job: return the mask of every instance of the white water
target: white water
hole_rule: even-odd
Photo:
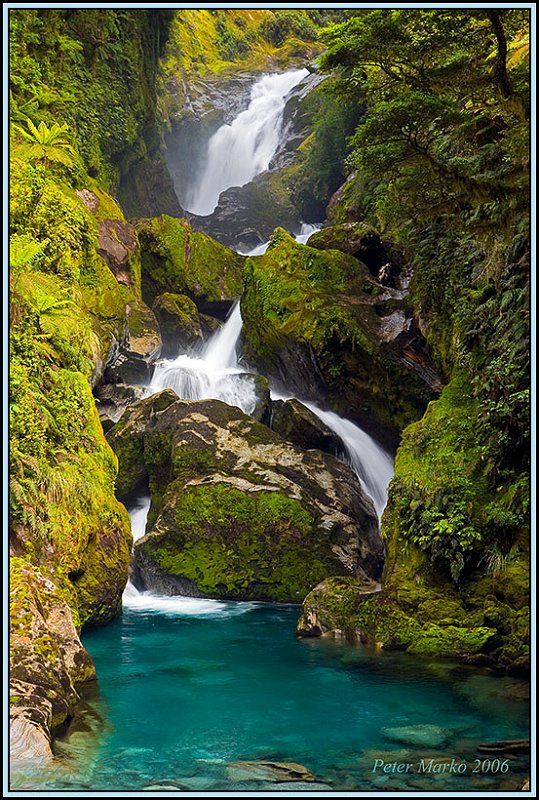
[[[387,488],[393,476],[394,470],[393,458],[385,451],[364,431],[350,420],[342,418],[332,411],[321,410],[313,404],[306,401],[301,401],[306,406],[340,438],[344,445],[349,462],[359,479],[364,489],[372,498],[377,514],[380,519],[387,502]]]
[[[286,99],[291,90],[309,74],[306,68],[278,74],[265,75],[252,87],[250,105],[229,124],[223,124],[210,139],[206,156],[204,173],[188,194],[185,205],[187,211],[200,216],[207,216],[215,210],[221,193],[232,186],[242,186],[267,169],[279,145]]]
[[[305,244],[311,235],[321,229],[323,223],[302,223],[300,233],[295,236],[295,239],[298,243]],[[250,251],[241,253],[242,255],[249,256],[259,256],[265,254],[270,242],[268,241],[257,246]]]
[[[238,363],[236,350],[242,327],[242,321],[238,302],[221,329],[208,343],[199,358],[183,354],[174,359],[164,360],[157,364],[149,389],[150,394],[169,388],[174,390],[182,400],[216,399],[241,409],[248,414],[252,413],[256,405],[255,376],[246,372]]]

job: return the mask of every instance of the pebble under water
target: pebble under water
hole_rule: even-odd
[[[50,771],[15,773],[12,777],[13,788],[109,791],[286,791],[342,791],[416,789],[431,791],[516,789],[526,776],[528,767],[524,755],[494,756],[480,752],[480,743],[528,738],[526,683],[518,679],[437,661],[428,661],[400,653],[378,652],[342,641],[314,639],[296,640],[294,630],[299,607],[256,603],[232,603],[184,598],[163,598],[163,602],[126,608],[122,617],[107,627],[84,635],[84,643],[93,657],[100,681],[82,716],[56,747],[57,760]],[[235,761],[297,762],[312,771],[316,782],[272,782],[251,767],[229,767]],[[465,774],[431,771],[434,764],[451,763],[467,765]],[[408,773],[384,772],[379,761],[413,764]],[[426,767],[433,758],[430,772],[418,772],[422,758]]]

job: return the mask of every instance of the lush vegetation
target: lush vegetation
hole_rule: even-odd
[[[414,270],[410,297],[447,386],[424,418],[404,432],[385,527],[390,540],[407,544],[399,558],[409,577],[418,568],[410,547],[427,556],[419,573],[433,569],[469,595],[481,573],[499,581],[511,574],[515,579],[513,596],[505,585],[506,599],[516,607],[523,602],[521,582],[527,578],[529,494],[529,12],[525,10],[449,10],[359,11],[342,23],[329,26],[322,35],[328,48],[321,58],[322,68],[333,73],[333,88],[342,103],[357,103],[363,116],[349,140],[346,162],[350,176],[335,214],[339,220],[364,218],[385,236],[402,246]],[[388,584],[406,580],[390,558]],[[323,142],[327,120],[322,116],[313,136]]]

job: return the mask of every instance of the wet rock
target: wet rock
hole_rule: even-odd
[[[322,636],[331,632],[342,631],[345,637],[350,638],[358,635],[362,632],[356,630],[357,624],[354,618],[355,607],[363,597],[379,592],[380,586],[375,580],[359,580],[348,577],[331,577],[322,582],[309,593],[303,602],[302,611],[297,624],[296,633],[299,637]]]
[[[373,504],[348,466],[329,455],[313,450],[306,454],[237,409],[215,400],[184,402],[168,390],[133,404],[107,436],[119,458],[120,470],[117,483],[119,496],[129,494],[141,479],[140,469],[146,470],[153,490],[148,533],[135,544],[136,580],[139,586],[169,593],[241,599],[301,600],[320,579],[332,574],[378,577],[382,566],[383,549]]]
[[[504,741],[482,743],[478,745],[478,750],[483,753],[499,754],[518,753],[518,754],[530,752],[530,740],[506,740]]]
[[[330,429],[308,408],[296,399],[284,401],[279,400],[272,402],[271,428],[284,438],[303,450],[316,449],[338,456],[343,450],[343,444],[339,437]]]
[[[50,745],[50,738],[45,732],[43,726],[39,726],[24,716],[13,716],[10,720],[9,740],[10,742],[10,758],[16,760],[31,760],[33,764],[40,763],[52,760],[52,753]]]
[[[130,404],[143,396],[143,388],[139,386],[132,386],[125,384],[100,384],[94,391],[94,397],[96,398],[98,411],[101,423],[105,431],[109,430],[120,418]]]
[[[270,783],[292,783],[297,790],[297,782],[311,782],[315,780],[313,773],[302,765],[292,762],[248,761],[241,761],[230,764],[226,769],[227,777],[231,782],[256,781],[262,781]]]
[[[388,728],[383,728],[382,732],[385,737],[391,741],[415,746],[428,747],[438,747],[443,745],[449,740],[449,732],[440,727],[435,725],[426,724],[422,725],[407,726]]]
[[[206,217],[189,216],[194,230],[209,232],[229,247],[245,252],[268,240],[271,236],[277,223],[289,230],[300,230],[301,222],[299,212],[291,202],[287,193],[282,186],[277,173],[265,172],[258,176],[251,182],[241,187],[233,187],[220,194],[218,206],[212,214]]]
[[[173,358],[180,353],[191,352],[201,348],[205,338],[198,310],[194,302],[188,296],[170,293],[164,293],[156,298],[152,306],[152,310],[158,321],[163,344],[161,354],[162,358]]]
[[[79,698],[77,687],[87,681],[95,678],[95,672],[90,656],[82,646],[73,622],[69,606],[54,583],[21,559],[12,557],[10,561],[10,746],[12,756],[17,759],[26,758],[42,760],[52,757],[50,749],[50,732],[72,715]]]
[[[365,264],[337,250],[319,250],[296,243],[284,230],[277,229],[265,254],[257,258],[247,259],[244,271],[245,289],[241,302],[244,350],[247,359],[277,383],[291,386],[296,394],[318,403],[324,399],[341,415],[352,419],[386,445],[391,445],[399,430],[420,417],[427,403],[441,387],[440,379],[433,365],[427,345],[400,290],[383,286],[371,274]],[[269,283],[271,292],[263,290]]]

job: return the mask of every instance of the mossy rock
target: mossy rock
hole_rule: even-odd
[[[185,295],[165,293],[156,298],[153,304],[152,309],[158,321],[163,343],[161,355],[165,358],[171,358],[183,352],[191,352],[200,348],[205,339],[201,322],[197,307],[193,301]]]
[[[440,384],[430,359],[425,341],[419,332],[404,302],[397,299],[398,292],[378,284],[365,265],[350,256],[336,250],[323,251],[299,244],[282,229],[277,229],[264,256],[247,259],[244,271],[245,289],[241,302],[245,353],[259,366],[261,371],[288,385],[292,384],[299,395],[316,401],[326,396],[334,408],[345,416],[351,416],[368,429],[393,434],[422,414],[426,404]]]
[[[301,636],[319,636],[338,629],[372,644],[389,649],[403,649],[420,655],[461,657],[474,655],[484,650],[496,632],[494,628],[470,624],[470,620],[464,620],[459,603],[454,604],[453,613],[457,613],[463,620],[460,627],[450,624],[437,624],[428,620],[433,608],[426,609],[425,604],[414,614],[407,613],[401,606],[393,592],[386,590],[379,592],[373,591],[373,587],[352,579],[330,578],[319,585],[305,598],[296,633]],[[439,609],[443,602],[441,598],[432,604]]]
[[[120,481],[124,491],[132,490],[140,476],[134,465],[142,464],[148,476],[152,500],[148,533],[134,545],[139,585],[171,593],[221,597],[300,601],[318,580],[330,574],[380,575],[383,553],[375,511],[349,466],[319,451],[303,452],[237,409],[215,400],[184,402],[168,390],[134,404],[111,431],[108,439],[120,458]],[[124,475],[122,464],[126,452],[128,465]]]
[[[53,582],[21,558],[11,557],[10,565],[10,719],[28,752],[20,752],[21,741],[17,753],[25,757],[46,758],[51,756],[46,733],[63,723],[72,716],[79,698],[78,690],[85,682],[95,679],[95,671],[90,657],[80,642],[70,611],[63,594]]]
[[[152,305],[158,295],[166,293],[185,294],[193,300],[201,312],[224,318],[234,299],[241,295],[243,258],[203,233],[193,231],[187,220],[164,216],[158,218],[138,221],[136,225],[141,247],[142,271],[142,290],[145,301]]]
[[[343,450],[342,440],[330,429],[308,408],[296,399],[285,401],[280,400],[272,402],[271,427],[280,435],[298,447],[305,450],[312,449],[318,449],[338,456]]]

